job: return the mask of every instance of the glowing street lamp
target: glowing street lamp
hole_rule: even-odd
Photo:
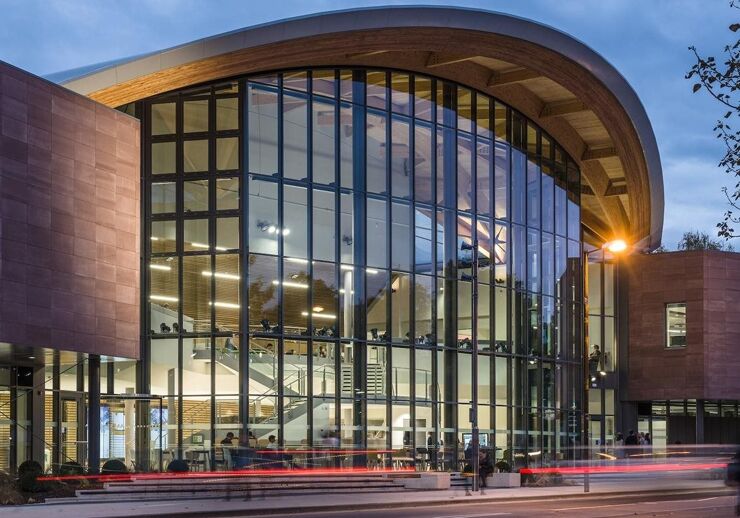
[[[614,254],[618,254],[624,252],[628,250],[629,246],[625,240],[621,239],[614,239],[614,240],[606,242],[602,245],[602,249],[609,252]]]

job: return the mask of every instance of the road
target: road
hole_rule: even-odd
[[[310,513],[243,515],[252,518],[259,517],[282,518],[289,517],[312,518],[436,518],[539,517],[575,517],[608,518],[627,516],[676,517],[707,517],[718,518],[734,516],[735,497],[729,496],[709,497],[693,499],[676,499],[664,500],[648,499],[636,502],[634,497],[627,496],[618,498],[584,499],[547,499],[530,502],[465,504],[456,504],[421,507],[406,507],[397,509],[336,511],[325,511]]]

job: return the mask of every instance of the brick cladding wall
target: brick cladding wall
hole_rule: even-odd
[[[629,257],[625,264],[629,280],[628,400],[637,401],[661,399],[740,399],[740,254],[711,251],[692,251]],[[687,302],[687,347],[678,349],[665,349],[665,304],[672,302]]]
[[[0,342],[30,346],[135,358],[139,350],[140,206],[140,153],[139,122],[135,119],[4,63],[0,63]]]

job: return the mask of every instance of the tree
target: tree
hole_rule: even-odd
[[[740,230],[736,231],[735,226],[740,224],[740,131],[734,129],[731,125],[740,115],[740,53],[740,38],[732,44],[726,45],[723,50],[723,56],[719,61],[712,56],[702,57],[694,46],[689,47],[697,60],[685,77],[694,80],[693,92],[705,91],[727,110],[722,118],[718,120],[714,128],[715,136],[725,145],[725,153],[718,165],[724,168],[726,173],[734,178],[736,182],[732,192],[726,186],[722,190],[730,207],[725,212],[722,221],[717,224],[718,235],[726,240],[740,236]],[[735,34],[740,29],[740,23],[729,24],[729,30]],[[740,0],[731,0],[730,7],[740,9]]]
[[[715,250],[734,251],[733,245],[727,245],[720,240],[711,238],[706,232],[694,231],[688,231],[683,234],[682,238],[677,245],[677,249],[681,251],[698,250]]]

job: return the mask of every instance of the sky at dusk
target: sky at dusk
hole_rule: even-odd
[[[637,92],[652,122],[662,159],[666,206],[663,243],[673,249],[684,230],[696,229],[716,234],[715,226],[726,209],[722,186],[736,183],[716,166],[722,154],[723,144],[714,138],[712,130],[716,119],[725,112],[704,93],[691,94],[691,83],[683,78],[693,61],[687,46],[696,45],[701,53],[718,56],[724,46],[735,41],[727,27],[739,18],[740,11],[731,8],[728,0],[683,1],[679,0],[508,0],[395,2],[346,0],[284,1],[231,0],[217,1],[176,0],[127,1],[73,0],[0,0],[3,18],[0,28],[0,59],[39,75],[162,49],[204,37],[256,24],[317,12],[355,7],[396,4],[446,5],[479,8],[516,15],[549,25],[572,35],[602,55],[620,71]]]

